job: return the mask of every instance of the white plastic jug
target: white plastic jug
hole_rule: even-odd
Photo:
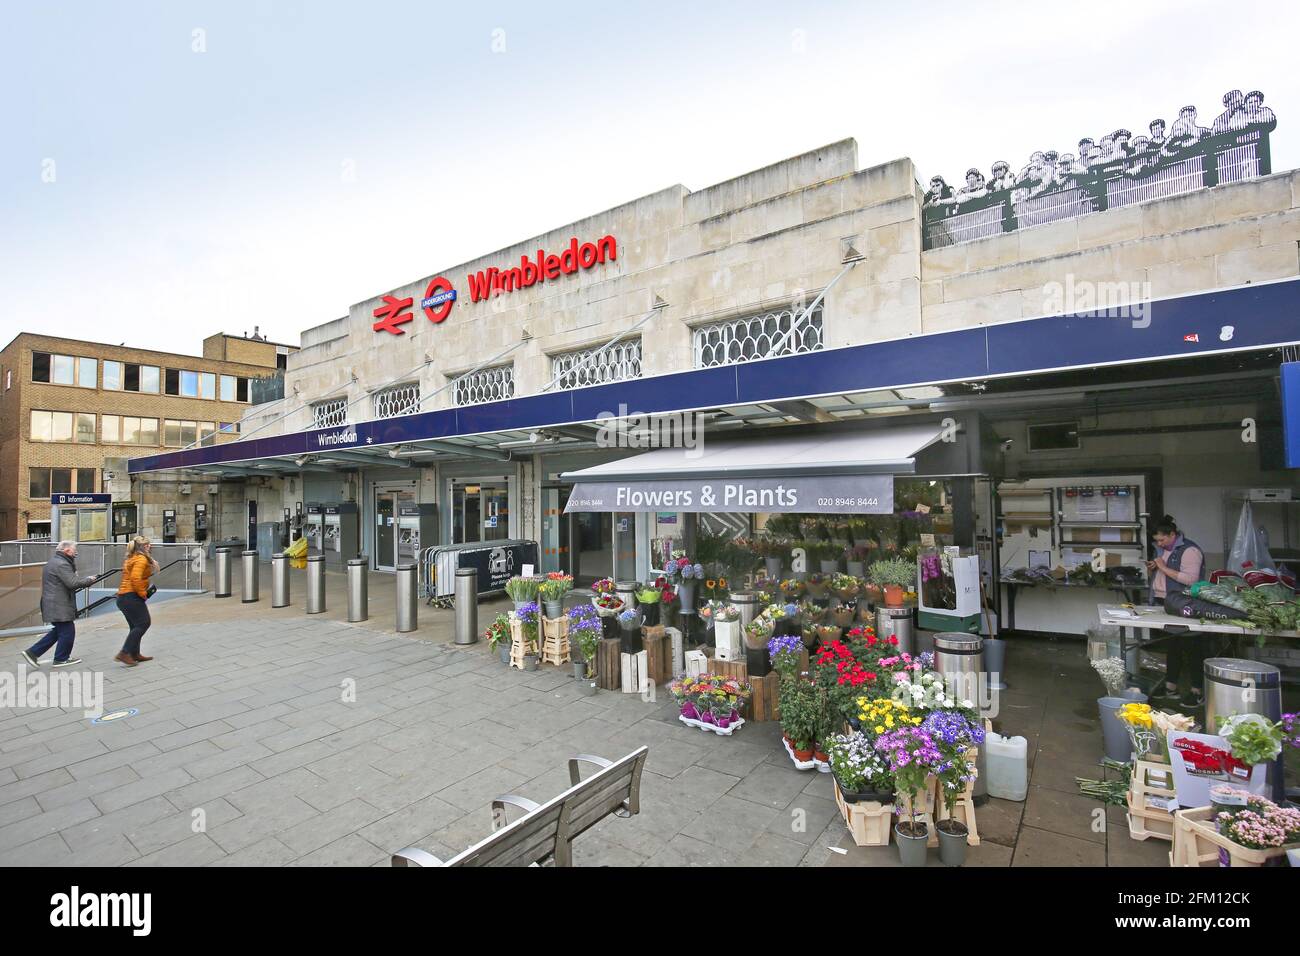
[[[1021,802],[1026,799],[1028,786],[1027,761],[1027,741],[1025,737],[1005,737],[993,732],[988,732],[985,741],[987,789],[989,796]]]

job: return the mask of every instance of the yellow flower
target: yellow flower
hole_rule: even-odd
[[[880,725],[876,725],[875,729],[876,733],[883,733],[884,731],[884,727]]]

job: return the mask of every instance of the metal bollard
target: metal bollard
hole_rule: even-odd
[[[417,566],[412,563],[396,567],[396,629],[398,633],[414,631],[417,627],[417,600],[418,596],[417,575]]]
[[[291,602],[290,597],[289,558],[282,554],[272,555],[271,563],[272,583],[272,608],[288,607]]]
[[[323,555],[315,555],[307,557],[307,585],[306,614],[323,613],[326,609],[326,603]]]
[[[256,603],[259,599],[258,554],[256,550],[244,550],[242,554],[242,603]]]
[[[455,620],[455,643],[459,645],[468,645],[476,642],[478,635],[477,594],[478,573],[476,568],[458,568],[455,573],[454,590]]]
[[[214,590],[214,596],[218,598],[226,598],[232,595],[231,579],[231,554],[229,548],[217,548],[216,553],[216,566]]]
[[[347,560],[347,571],[348,601],[347,622],[362,622],[368,620],[368,560],[365,556]]]

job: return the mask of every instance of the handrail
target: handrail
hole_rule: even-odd
[[[112,594],[103,597],[89,604],[78,612],[78,617],[88,616],[96,608],[111,600],[115,600],[118,595]],[[89,584],[83,587],[88,591],[97,583],[115,574],[120,574],[122,569],[113,569],[98,576]],[[191,560],[187,557],[182,557],[174,560],[165,565],[161,566],[156,574],[160,574],[174,565]]]

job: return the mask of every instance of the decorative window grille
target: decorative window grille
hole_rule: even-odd
[[[806,307],[775,310],[698,327],[693,330],[694,368],[707,368],[750,361],[767,357],[780,342],[780,348],[771,357],[816,351],[823,348],[823,310],[820,304],[800,324],[793,334],[789,334],[792,322],[801,315]]]
[[[464,406],[509,399],[514,395],[513,364],[482,369],[456,380],[454,389],[456,406]]]
[[[552,357],[552,378],[558,379],[557,385],[561,390],[637,378],[641,376],[642,348],[640,339],[633,341],[619,342],[601,351],[601,346],[563,353]]]
[[[374,419],[381,419],[398,417],[417,413],[421,410],[420,403],[420,386],[418,382],[414,382],[391,387],[375,393],[373,399]]]
[[[338,398],[312,405],[313,421],[313,427],[318,429],[337,427],[347,424],[348,418],[348,402],[346,398]]]

